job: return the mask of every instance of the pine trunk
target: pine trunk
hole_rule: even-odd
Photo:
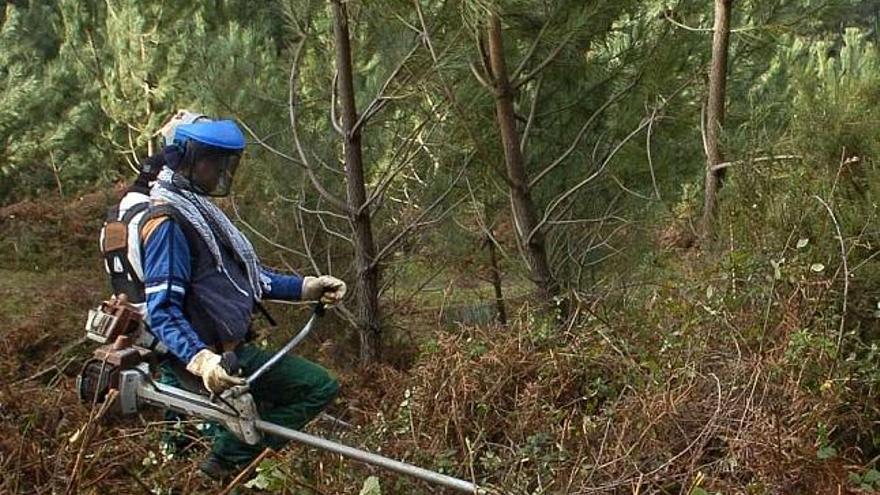
[[[529,182],[522,153],[519,144],[519,136],[517,131],[513,105],[514,91],[509,80],[503,48],[500,18],[494,14],[489,19],[488,31],[489,55],[494,81],[496,113],[504,150],[507,174],[516,226],[517,235],[528,261],[532,279],[540,291],[540,295],[548,301],[559,292],[548,263],[543,233],[539,230],[529,237],[538,224],[536,211],[530,195]]]
[[[380,360],[381,350],[381,333],[378,296],[379,290],[379,268],[375,261],[375,249],[369,208],[362,208],[367,199],[364,178],[360,129],[354,129],[358,118],[353,85],[351,47],[346,3],[342,0],[332,0],[336,53],[336,67],[338,75],[339,99],[344,137],[344,157],[347,186],[347,199],[354,232],[355,250],[357,313],[360,341],[360,361],[364,366]]]
[[[701,224],[701,234],[704,239],[711,234],[715,220],[718,197],[718,192],[721,187],[724,176],[724,170],[712,170],[715,166],[723,162],[723,158],[720,147],[720,137],[725,117],[725,98],[727,79],[730,27],[730,17],[733,0],[715,0],[715,21],[713,41],[713,52],[709,78],[709,92],[707,108],[706,139],[707,166],[706,170],[704,204],[704,209]]]

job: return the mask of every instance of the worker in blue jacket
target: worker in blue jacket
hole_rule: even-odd
[[[166,346],[183,371],[199,377],[207,391],[218,394],[231,386],[245,383],[242,377],[228,373],[221,364],[221,354],[234,351],[243,375],[249,375],[273,355],[249,343],[252,315],[259,302],[267,299],[317,301],[331,305],[340,301],[346,293],[346,283],[332,276],[303,277],[281,274],[266,268],[260,263],[252,245],[210,198],[228,194],[245,145],[244,135],[234,121],[218,120],[177,126],[172,146],[165,147],[165,164],[150,192],[150,214],[140,229],[144,252],[144,279],[149,328]],[[323,367],[299,357],[287,355],[253,384],[250,389],[264,420],[298,430],[320,413],[338,393],[338,383]],[[249,462],[265,447],[282,448],[285,440],[267,435],[262,445],[249,446],[224,430],[216,437],[210,454],[200,465],[200,469],[211,478],[223,480]]]

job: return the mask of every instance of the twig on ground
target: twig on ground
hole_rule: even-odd
[[[218,493],[220,495],[229,495],[242,480],[268,456],[274,452],[272,449],[267,447],[254,459],[227,485],[225,489]]]
[[[849,278],[850,278],[847,259],[847,254],[839,223],[832,209],[821,197],[814,195],[815,199],[820,202],[827,211],[835,227],[840,248],[844,280],[844,287],[842,305],[839,329],[836,347],[836,356],[839,359],[845,327],[847,311],[847,302],[849,287]]]
[[[122,471],[132,479],[146,494],[150,495],[154,495],[153,491],[138,475],[125,466],[121,466]]]
[[[73,494],[78,492],[79,477],[84,455],[90,443],[93,425],[102,418],[114,403],[118,395],[117,389],[110,389],[104,401],[95,415],[94,408],[95,402],[93,401],[92,413],[80,431],[81,442],[67,486],[65,490],[65,494]]]

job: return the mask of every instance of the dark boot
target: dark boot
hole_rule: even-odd
[[[231,478],[239,472],[237,466],[218,457],[214,453],[210,453],[199,464],[200,471],[206,476],[214,481],[223,482]]]

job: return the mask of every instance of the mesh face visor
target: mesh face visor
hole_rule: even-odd
[[[241,151],[221,148],[203,144],[190,140],[186,145],[186,150],[182,161],[188,170],[186,174],[194,193],[215,197],[227,196],[231,190],[234,175],[241,159]]]

